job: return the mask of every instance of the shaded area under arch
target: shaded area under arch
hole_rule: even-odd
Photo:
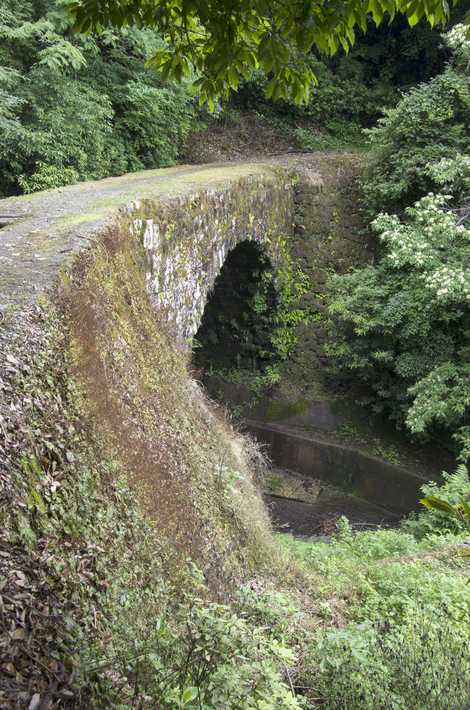
[[[207,372],[212,369],[243,369],[263,371],[276,360],[276,353],[272,340],[272,334],[276,321],[278,302],[274,280],[274,271],[270,260],[261,247],[253,241],[245,240],[239,244],[229,253],[215,282],[214,287],[208,299],[199,328],[195,336],[194,349],[194,364]]]

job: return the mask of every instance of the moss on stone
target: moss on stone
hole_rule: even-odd
[[[272,421],[286,419],[289,417],[305,413],[308,409],[308,404],[307,400],[301,398],[295,401],[288,401],[272,399],[268,401],[264,414],[264,418],[268,421]]]

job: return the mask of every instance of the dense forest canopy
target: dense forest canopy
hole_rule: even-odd
[[[146,61],[162,43],[154,32],[130,28],[120,31],[106,30],[99,37],[72,33],[68,3],[61,0],[46,0],[42,3],[8,0],[0,7],[0,193],[30,192],[69,183],[174,163],[193,116],[193,98],[183,85],[163,81],[158,73],[145,67]]]

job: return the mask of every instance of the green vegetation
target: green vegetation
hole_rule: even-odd
[[[397,13],[404,13],[412,27],[425,17],[432,26],[444,24],[449,16],[449,7],[440,0],[427,0],[417,3],[400,0],[363,3],[359,0],[300,3],[286,3],[280,0],[267,4],[262,0],[252,0],[234,4],[225,0],[213,0],[210,7],[195,0],[189,0],[182,5],[176,0],[137,0],[130,4],[124,0],[77,0],[72,4],[77,26],[83,30],[112,26],[122,27],[132,23],[158,30],[165,43],[153,56],[152,63],[163,71],[164,76],[180,80],[193,74],[202,101],[208,100],[214,106],[214,99],[237,89],[241,81],[248,79],[255,70],[260,69],[270,78],[266,86],[267,98],[290,98],[298,103],[308,101],[311,86],[316,77],[315,70],[310,61],[312,48],[326,55],[334,55],[341,47],[347,52],[356,40],[355,29],[366,30],[369,14],[377,26],[385,19],[393,19]]]
[[[186,175],[188,192],[157,204],[143,198],[132,213],[125,212],[60,274],[46,298],[0,316],[0,707],[231,710],[462,710],[470,704],[469,479],[465,462],[470,455],[470,144],[470,45],[460,24],[451,29],[446,46],[422,22],[415,36],[407,26],[427,17],[434,27],[446,19],[446,5],[437,0],[305,3],[242,3],[159,0],[4,1],[0,12],[0,192],[28,193],[88,179],[174,163],[196,118],[191,82],[209,104],[232,89],[241,89],[228,108],[254,109],[310,151],[363,143],[365,126],[371,150],[362,188],[375,239],[375,259],[366,265],[352,176],[357,174],[354,153],[345,180],[329,180],[325,155],[294,179],[285,172],[241,181],[223,192],[194,192],[194,175]],[[323,368],[324,327],[330,330],[328,349],[334,372],[376,412],[383,412],[412,435],[454,446],[462,462],[455,471],[423,486],[421,508],[394,529],[356,530],[342,517],[331,539],[301,540],[273,533],[258,486],[266,475],[272,491],[309,496],[295,479],[288,485],[268,470],[258,446],[237,432],[192,377],[189,354],[175,335],[171,316],[194,317],[194,295],[205,292],[206,265],[235,244],[241,234],[252,236],[248,253],[231,278],[247,290],[219,303],[206,360],[229,341],[240,367],[224,369],[223,376],[258,393],[277,382],[303,332],[312,329],[318,350],[309,349],[296,372]],[[118,197],[98,194],[88,213],[65,216],[55,224],[64,230],[92,220]],[[309,411],[309,398],[293,397],[289,406],[280,396],[267,407],[268,419]],[[368,451],[397,464],[401,451],[371,437]],[[51,238],[45,226],[33,242],[35,268]],[[359,30],[387,15],[393,22],[354,43]],[[347,154],[329,167],[338,176],[347,172]],[[358,432],[348,423],[336,435],[355,441]],[[322,81],[309,99],[308,85],[314,73]],[[209,184],[218,184],[224,168],[211,169]],[[148,264],[156,288],[148,298]],[[83,33],[73,32],[70,6]],[[173,296],[182,311],[171,314]],[[241,295],[236,315],[230,303]],[[393,19],[400,8],[408,19]]]
[[[178,83],[170,80],[164,67],[160,72],[150,60],[166,48],[156,29],[133,26],[106,29],[95,35],[73,32],[69,0],[48,0],[38,6],[28,0],[5,0],[0,11],[0,195],[28,193],[101,177],[174,164],[182,153],[187,134],[208,119],[206,112],[196,113],[195,98],[211,94],[208,87],[191,88],[191,76]],[[214,114],[224,120],[234,107],[254,108],[259,116],[302,150],[314,150],[364,144],[361,126],[369,126],[396,100],[400,89],[439,72],[448,52],[440,43],[440,35],[423,22],[412,30],[401,15],[389,25],[376,28],[371,19],[366,23],[367,34],[355,32],[355,46],[349,56],[342,48],[332,60],[323,52],[307,53],[305,61],[318,78],[307,104],[301,109],[290,99],[275,101],[264,98],[274,75],[264,67],[248,72],[229,102],[219,103]],[[181,80],[175,62],[168,74]],[[237,71],[232,61],[230,72]],[[278,77],[279,87],[285,81]]]
[[[299,324],[308,322],[308,312],[299,306],[301,298],[308,289],[308,280],[297,264],[293,263],[285,236],[267,236],[264,248],[250,241],[242,242],[230,252],[217,278],[205,308],[200,327],[195,335],[194,350],[194,363],[204,371],[205,376],[222,378],[225,382],[247,386],[255,397],[279,380],[279,368],[288,358],[296,342],[296,328]],[[276,268],[268,256],[270,252],[276,255]]]
[[[270,76],[258,69],[249,80],[243,82],[231,99],[231,104],[246,109],[253,109],[271,124],[286,132],[299,148],[306,151],[341,148],[347,146],[366,147],[366,139],[361,128],[371,126],[382,116],[385,108],[394,106],[399,100],[402,91],[430,78],[441,72],[450,52],[437,31],[433,31],[425,21],[411,29],[402,15],[398,15],[393,21],[377,27],[369,17],[366,33],[356,32],[355,44],[348,53],[341,49],[332,59],[315,51],[308,60],[319,82],[312,87],[310,99],[306,105],[299,107],[291,101],[269,102],[264,96]]]
[[[431,190],[450,189],[453,193],[458,186],[454,184],[448,184],[450,176],[437,166],[441,159],[454,159],[463,154],[468,153],[470,144],[470,93],[468,67],[469,55],[468,42],[464,41],[465,29],[460,24],[446,35],[446,43],[453,52],[446,70],[427,83],[420,84],[405,95],[397,107],[385,110],[385,115],[369,133],[369,139],[374,151],[365,185],[365,195],[368,205],[373,212],[389,208],[401,208],[411,204]],[[463,196],[459,189],[458,197]]]
[[[8,705],[38,695],[59,702],[73,698],[77,707],[131,707],[135,702],[167,708],[231,703],[258,702],[273,696],[288,708],[291,693],[282,681],[281,666],[293,657],[280,641],[243,620],[247,612],[229,606],[231,587],[239,588],[264,568],[269,576],[278,564],[265,510],[252,482],[260,457],[249,443],[233,437],[189,379],[185,356],[173,348],[162,323],[158,323],[148,301],[141,269],[142,250],[126,229],[79,260],[72,274],[64,274],[54,301],[33,309],[7,331],[1,331],[2,472],[0,479],[1,595],[8,603],[0,648],[1,666],[0,703]]]
[[[468,496],[468,473],[465,465],[460,465],[452,475],[443,473],[444,483],[439,486],[434,481],[422,487],[424,498],[420,501],[430,512],[418,516],[417,521],[412,517],[406,523],[407,528],[421,536],[438,532],[464,533],[468,528],[470,523],[469,508],[467,500]]]
[[[194,116],[192,98],[185,86],[163,81],[157,71],[145,68],[146,59],[162,44],[154,33],[133,28],[117,31],[109,30],[97,37],[72,33],[67,1],[49,0],[39,5],[25,0],[19,2],[6,0],[0,9],[0,194],[11,194],[47,189],[87,179],[95,179],[137,170],[174,164]]]
[[[368,176],[365,180],[365,194],[374,209],[384,204],[401,206],[401,216],[380,213],[372,223],[372,229],[379,238],[378,258],[375,264],[332,278],[329,309],[332,336],[328,348],[337,368],[353,374],[354,380],[367,384],[365,400],[376,411],[383,411],[413,434],[452,435],[464,461],[470,453],[470,432],[469,297],[470,235],[468,217],[470,99],[468,66],[470,45],[461,26],[456,26],[446,39],[454,51],[451,63],[444,73],[412,90],[369,132],[373,147]],[[440,193],[430,192],[410,207],[408,202],[434,188]]]
[[[329,543],[288,539],[282,540],[300,560],[314,581],[313,602],[321,617],[315,635],[304,648],[302,686],[314,692],[320,707],[369,710],[443,710],[464,708],[469,701],[468,678],[470,667],[468,572],[469,558],[462,527],[458,528],[450,515],[439,511],[427,511],[402,524],[401,529],[353,533],[346,518],[340,521],[337,533]],[[443,500],[470,493],[470,483],[466,470],[461,467],[457,473],[449,476],[441,488],[431,487]]]
[[[15,405],[3,423],[10,476],[2,479],[2,575],[0,579],[9,646],[1,645],[3,670],[0,698],[4,705],[36,696],[73,702],[77,708],[131,707],[256,709],[347,708],[351,710],[442,710],[463,708],[468,700],[469,616],[467,530],[443,510],[426,510],[402,524],[401,529],[355,533],[344,519],[331,542],[295,540],[284,536],[273,542],[250,477],[264,467],[257,451],[239,440],[237,454],[220,424],[200,401],[181,398],[188,379],[180,359],[158,327],[148,307],[131,253],[121,247],[115,254],[98,249],[77,292],[75,279],[62,282],[62,308],[73,308],[64,321],[64,313],[45,304],[22,323],[5,349],[7,366],[2,370],[2,397]],[[422,492],[452,503],[470,494],[470,480],[462,466],[440,486],[425,486]],[[169,447],[170,476],[158,490],[157,514],[152,523],[153,488],[161,476],[151,446],[155,439]],[[145,451],[131,451],[134,424],[147,435]],[[109,390],[106,408],[96,387],[104,364]],[[88,298],[94,303],[94,316],[83,329]],[[174,496],[182,508],[169,517]],[[189,465],[190,476],[180,478]]]

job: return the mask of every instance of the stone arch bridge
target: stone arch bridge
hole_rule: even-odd
[[[0,200],[0,316],[4,326],[52,286],[58,274],[66,272],[78,254],[98,243],[111,224],[119,224],[119,230],[140,241],[145,251],[146,284],[153,306],[173,322],[180,339],[190,338],[197,330],[207,297],[229,251],[243,240],[254,240],[264,247],[275,268],[282,274],[283,245],[293,228],[293,159],[269,163],[247,163],[174,168],[151,171],[70,186],[32,195]],[[301,166],[315,193],[321,191],[321,178],[309,169]]]
[[[290,156],[266,162],[182,167],[143,172],[0,201],[0,472],[22,471],[25,452],[52,465],[51,449],[62,469],[77,459],[73,441],[60,444],[69,457],[66,462],[53,441],[56,434],[49,431],[49,406],[61,411],[73,411],[73,420],[88,418],[111,439],[115,448],[108,458],[116,456],[131,480],[142,478],[158,497],[158,510],[167,510],[175,536],[190,537],[184,505],[174,513],[174,501],[191,500],[187,490],[194,478],[204,487],[208,470],[220,471],[220,424],[213,420],[203,394],[196,395],[181,348],[197,332],[207,299],[228,254],[243,241],[257,242],[269,258],[279,284],[289,276],[287,243],[296,228],[296,200],[301,200],[302,222],[310,234],[330,233],[314,221],[324,202],[328,203],[328,230],[334,223],[336,206],[315,169],[315,157]],[[391,464],[320,439],[304,447],[305,467],[348,477],[359,493],[381,501],[386,487],[388,496],[397,495],[396,509],[406,508],[422,483]],[[87,394],[87,415],[77,414],[67,385],[74,379]],[[186,478],[181,486],[168,478],[176,459]],[[204,462],[200,452],[210,450],[211,463]],[[44,419],[44,433],[37,437],[39,419]],[[200,461],[202,471],[189,474]],[[327,239],[323,248],[329,259]],[[296,439],[295,452],[302,448]],[[399,474],[402,486],[395,486]]]

